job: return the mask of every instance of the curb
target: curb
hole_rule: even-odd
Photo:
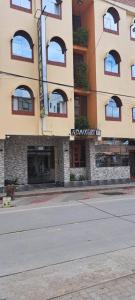
[[[52,195],[67,194],[72,193],[85,192],[96,191],[113,190],[123,189],[125,190],[131,188],[129,189],[135,188],[135,185],[130,185],[132,186],[128,185],[126,186],[118,185],[120,186],[112,185],[113,186],[108,186],[92,187],[91,189],[91,187],[84,189],[85,188],[81,189],[82,188],[78,189],[76,189],[70,190],[72,189],[66,190],[61,190],[51,191],[51,190],[49,191],[39,192],[36,190],[35,194],[33,191],[28,194],[25,194],[25,192],[21,194],[19,194],[15,193],[15,197],[18,198],[27,197],[47,195]]]

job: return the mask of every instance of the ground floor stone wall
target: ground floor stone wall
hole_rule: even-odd
[[[70,174],[73,175],[71,174],[75,175],[75,179],[78,180],[79,180],[79,179],[81,176],[85,178],[86,179],[87,179],[86,174],[86,168],[70,168]]]
[[[80,176],[82,181],[83,177],[89,182],[102,181],[107,181],[121,179],[130,179],[130,167],[101,167],[97,168],[95,161],[95,144],[94,140],[88,140],[84,141],[86,144],[86,168],[70,168],[70,159],[69,142],[69,138],[51,137],[42,136],[37,137],[31,136],[13,136],[8,138],[4,141],[0,141],[0,187],[4,185],[4,180],[17,180],[18,184],[28,185],[28,159],[27,155],[28,151],[28,146],[53,146],[55,154],[54,170],[55,174],[55,183],[60,184],[64,183],[66,185],[70,184],[70,175],[73,173],[78,181]]]
[[[91,176],[92,180],[104,180],[121,179],[129,179],[130,177],[130,168],[129,166],[125,167],[123,166],[121,167],[111,167],[103,168],[105,167],[99,168],[95,168],[92,170],[92,174]]]
[[[55,149],[55,176],[56,182],[60,182],[60,183],[71,180],[70,179],[69,154],[69,141],[65,139],[58,139],[51,137],[52,138],[46,137],[31,137],[13,136],[8,139],[5,140],[5,157],[3,157],[3,159],[5,166],[5,180],[17,180],[18,185],[19,184],[24,184],[24,185],[28,184],[28,169],[27,154],[28,146],[53,146]]]

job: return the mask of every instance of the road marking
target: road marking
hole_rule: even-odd
[[[39,210],[48,209],[55,208],[70,207],[82,206],[85,204],[81,203],[78,203],[74,204],[69,204],[49,206],[35,207],[27,208],[17,209],[19,208],[14,209],[16,208],[9,208],[11,209],[7,211],[7,209],[4,210],[3,208],[3,211],[0,211],[0,214],[8,214],[12,213],[25,212],[35,210]]]

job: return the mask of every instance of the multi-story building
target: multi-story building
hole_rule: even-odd
[[[29,184],[54,182],[60,184],[69,184],[71,180],[87,180],[91,182],[117,180],[126,180],[135,176],[135,87],[134,83],[135,77],[135,5],[133,0],[41,0],[0,0],[1,19],[0,34],[0,101],[1,105],[0,116],[1,123],[0,138],[0,186],[3,187],[5,182],[12,181],[25,185]]]

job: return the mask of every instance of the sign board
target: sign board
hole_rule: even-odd
[[[46,49],[46,25],[45,16],[43,15],[41,15],[37,22],[38,36],[38,55],[39,73],[39,84],[40,102],[40,111],[45,110],[46,114],[48,113],[48,109],[47,88],[47,68]]]
[[[101,136],[101,130],[97,129],[71,129],[71,135],[74,136]]]
[[[2,207],[4,208],[11,207],[12,206],[11,197],[5,197],[7,196],[3,197]]]

